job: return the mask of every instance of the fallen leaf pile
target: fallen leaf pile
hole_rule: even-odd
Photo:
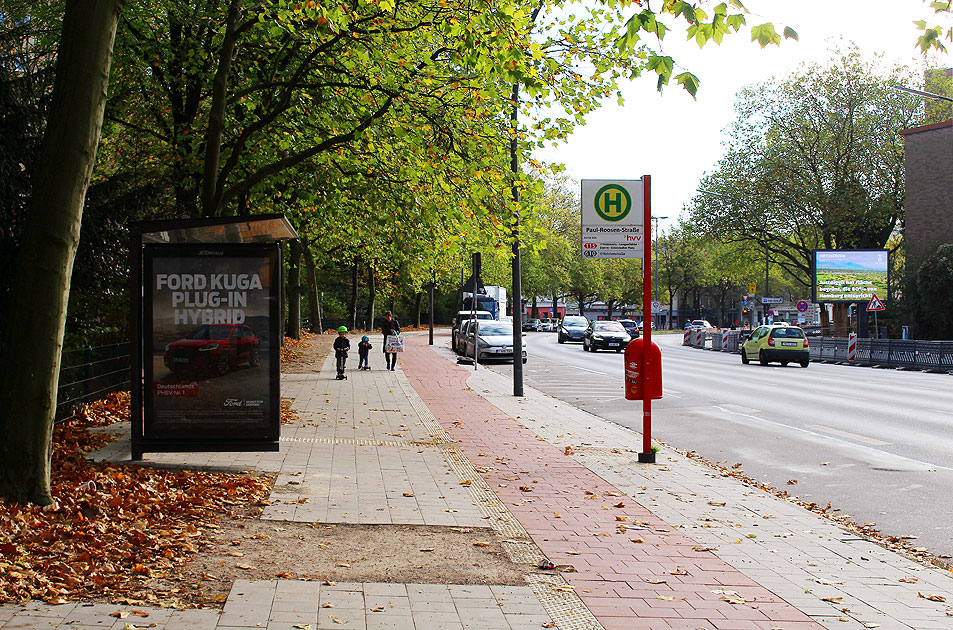
[[[269,480],[246,475],[152,469],[144,467],[88,463],[83,454],[106,444],[114,438],[107,434],[90,432],[87,427],[104,425],[129,417],[129,394],[114,394],[87,406],[75,418],[56,426],[53,435],[52,477],[53,504],[43,507],[0,501],[0,602],[40,599],[50,603],[93,597],[125,602],[158,603],[157,593],[176,599],[176,593],[191,591],[191,584],[175,585],[190,556],[203,546],[212,544],[208,535],[218,517],[230,512],[233,506],[251,506],[268,496]],[[165,577],[161,589],[157,582]]]
[[[293,400],[289,398],[282,397],[280,401],[280,416],[282,424],[294,424],[301,420],[299,414],[292,408]]]

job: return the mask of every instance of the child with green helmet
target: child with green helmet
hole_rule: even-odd
[[[338,337],[334,340],[333,347],[337,363],[337,380],[344,380],[347,378],[345,374],[345,365],[348,351],[350,348],[350,342],[346,335],[348,331],[346,327],[342,325],[338,329]]]

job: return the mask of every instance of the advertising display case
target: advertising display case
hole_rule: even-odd
[[[282,339],[282,260],[279,240],[298,236],[282,215],[265,215],[261,217],[159,221],[132,225],[130,290],[133,297],[133,363],[131,383],[132,415],[132,459],[140,459],[145,452],[278,450],[280,431],[280,347]]]

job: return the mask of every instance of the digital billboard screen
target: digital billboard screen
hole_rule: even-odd
[[[845,302],[856,303],[869,301],[874,294],[884,303],[889,299],[889,250],[814,250],[814,268],[813,286],[814,302],[819,303]]]

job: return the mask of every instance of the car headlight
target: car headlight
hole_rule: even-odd
[[[598,334],[595,334],[591,337],[595,340],[599,340],[601,341],[603,340],[603,336]]]
[[[486,340],[478,337],[477,340],[477,346],[481,348],[486,347],[488,344]]]
[[[218,349],[220,344],[216,343],[215,344],[211,344],[200,348],[197,350],[201,352],[205,351],[209,351],[213,350]]]
[[[171,348],[171,343],[169,344],[167,344],[164,349],[164,352],[169,352]]]

